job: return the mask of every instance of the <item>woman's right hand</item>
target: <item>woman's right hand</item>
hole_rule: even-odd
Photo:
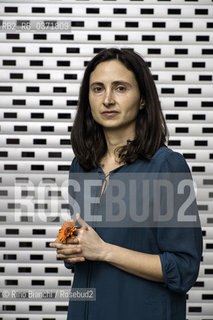
[[[50,247],[52,248],[56,248],[57,250],[57,258],[59,258],[63,260],[68,263],[82,262],[86,260],[85,259],[82,254],[82,250],[77,238],[71,239],[73,238],[67,238],[67,240],[66,244],[64,244],[57,238],[54,242],[50,243]]]

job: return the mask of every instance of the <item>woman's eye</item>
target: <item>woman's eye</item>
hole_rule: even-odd
[[[123,86],[119,86],[115,89],[119,92],[123,92],[127,89]]]
[[[93,90],[95,93],[100,93],[102,91],[102,87],[94,87]]]

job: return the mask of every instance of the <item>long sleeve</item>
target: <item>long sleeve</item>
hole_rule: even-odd
[[[198,275],[200,262],[202,254],[202,234],[198,214],[196,201],[194,201],[189,209],[189,214],[192,214],[197,217],[198,221],[195,226],[191,225],[188,227],[185,226],[181,227],[164,227],[158,228],[158,242],[160,250],[161,250],[160,257],[165,284],[168,288],[177,292],[187,292],[194,284]],[[184,158],[179,153],[173,152],[168,158],[164,170],[167,172],[187,172],[187,177],[191,174]]]
[[[160,256],[165,285],[170,289],[179,292],[187,292],[194,284],[196,280],[198,275],[201,256],[202,251],[201,230],[198,228],[181,228],[183,229],[175,228],[169,229],[159,228],[158,235],[160,250],[161,248],[162,252]]]
[[[72,175],[72,173],[75,173],[76,166],[77,160],[78,159],[74,158],[71,164],[69,172],[69,179],[71,179]],[[72,187],[71,189],[69,185],[68,187],[69,201],[72,201],[69,199],[74,199],[75,196]],[[67,269],[72,269],[73,271],[75,263],[70,263],[64,262],[64,264]]]

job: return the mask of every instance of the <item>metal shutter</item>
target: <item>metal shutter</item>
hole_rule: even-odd
[[[73,275],[56,259],[54,250],[48,248],[48,242],[54,239],[63,220],[69,216],[67,201],[67,173],[73,154],[69,142],[70,131],[76,110],[79,86],[85,66],[95,53],[106,47],[133,48],[145,57],[154,76],[170,132],[169,146],[183,154],[191,167],[193,176],[197,186],[197,196],[204,237],[204,251],[199,278],[188,294],[187,320],[211,320],[213,313],[213,217],[213,141],[212,137],[213,129],[212,73],[213,11],[212,0],[115,0],[31,1],[5,0],[0,3],[0,62],[1,66],[0,85],[0,116],[1,120],[0,169],[0,200],[1,204],[0,223],[0,287],[4,289],[4,296],[1,289],[0,304],[0,319],[32,320],[37,319],[66,319],[67,299],[30,299],[23,297],[11,298],[9,289],[48,290],[52,292],[67,290],[72,283]],[[58,29],[51,30],[52,21],[58,21]]]

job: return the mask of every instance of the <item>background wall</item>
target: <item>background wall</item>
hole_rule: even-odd
[[[0,209],[0,287],[5,291],[0,290],[0,319],[41,319],[45,320],[64,319],[67,308],[67,299],[58,296],[54,299],[24,296],[24,289],[50,290],[54,293],[69,288],[72,282],[73,274],[65,269],[62,262],[56,260],[54,250],[48,248],[48,243],[54,239],[63,220],[69,215],[66,190],[67,174],[73,155],[70,145],[69,138],[77,104],[79,86],[85,66],[95,53],[106,47],[133,48],[145,57],[154,76],[170,132],[169,146],[183,154],[190,165],[197,187],[197,196],[204,237],[204,251],[199,278],[188,294],[187,320],[202,320],[213,319],[213,200],[213,144],[212,57],[213,51],[212,47],[213,9],[211,0],[144,0],[99,1],[95,0],[75,1],[1,1],[0,8],[0,61],[1,67],[0,82],[0,116],[1,120],[0,165]],[[66,30],[67,24],[47,24],[51,21],[67,21],[72,30]],[[14,299],[9,289],[21,289]]]

